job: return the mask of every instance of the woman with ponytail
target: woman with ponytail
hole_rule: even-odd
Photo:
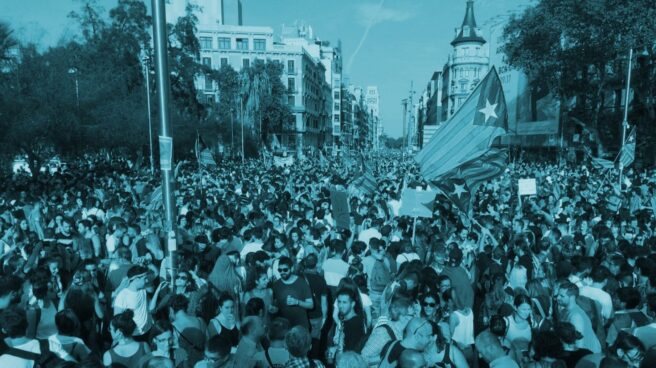
[[[134,321],[134,312],[128,309],[117,315],[111,320],[110,327],[110,333],[114,342],[112,346],[103,356],[103,364],[107,367],[124,367],[128,368],[137,366],[141,359],[151,351],[146,343],[135,341],[132,336],[137,327]]]

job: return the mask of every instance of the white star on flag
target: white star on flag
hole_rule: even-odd
[[[457,195],[459,199],[462,193],[466,193],[466,191],[464,187],[464,185],[460,185],[454,184],[454,190],[453,194]]]
[[[483,113],[485,116],[485,123],[487,123],[490,117],[499,118],[496,114],[495,110],[498,104],[490,104],[489,100],[487,98],[486,100],[486,104],[485,108],[479,110],[479,112]]]

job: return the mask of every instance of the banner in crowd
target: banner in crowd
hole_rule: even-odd
[[[438,192],[434,190],[421,190],[405,188],[402,193],[401,206],[399,210],[399,216],[421,217],[432,218],[433,212],[433,205]]]
[[[534,178],[529,178],[527,179],[518,179],[518,193],[520,196],[525,195],[537,195],[537,190],[536,179]]]
[[[273,163],[274,161],[274,166],[279,167],[281,167],[290,166],[294,164],[294,160],[293,156],[288,156],[282,157],[278,156],[274,156]]]
[[[331,192],[331,196],[332,214],[335,224],[337,228],[348,229],[350,228],[350,212],[348,200],[348,196],[347,192],[332,189]]]
[[[415,157],[420,167],[421,173],[428,180],[434,179],[456,168],[467,161],[480,156],[486,152],[495,138],[507,133],[507,109],[501,83],[495,69],[493,67],[454,115],[436,132],[431,140]]]

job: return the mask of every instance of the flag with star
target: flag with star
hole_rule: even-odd
[[[437,181],[433,181],[432,185],[448,199],[456,208],[469,217],[471,217],[471,192],[465,180],[461,178],[452,178],[452,179]]]
[[[631,165],[635,159],[636,141],[636,128],[635,125],[632,129],[625,142],[620,155],[619,160],[621,167],[627,167]]]
[[[360,153],[358,160],[357,167],[358,165],[358,171],[349,186],[349,190],[352,192],[361,194],[362,195],[366,195],[373,194],[377,188],[377,181],[372,168],[369,163],[365,158],[363,153]]]
[[[491,148],[480,156],[465,162],[452,170],[440,176],[438,180],[446,180],[454,178],[460,178],[464,180],[471,191],[473,197],[479,186],[485,182],[500,176],[506,170],[508,159],[508,153],[506,149]]]
[[[432,138],[416,156],[415,159],[418,163],[422,174],[426,179],[431,180],[457,167],[467,161],[480,156],[486,152],[496,137],[506,134],[508,121],[506,104],[501,82],[495,69],[492,68],[453,116],[438,129]]]

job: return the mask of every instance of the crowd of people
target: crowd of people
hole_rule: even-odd
[[[289,167],[276,167],[264,161],[225,162],[212,169],[201,169],[194,163],[181,164],[175,175],[176,228],[175,245],[165,231],[158,179],[138,171],[125,159],[89,155],[69,163],[65,172],[8,178],[0,192],[0,367],[171,367],[194,368],[225,367],[403,367],[656,367],[656,207],[656,172],[625,170],[629,181],[620,190],[607,173],[588,167],[524,160],[510,164],[504,175],[477,188],[471,216],[463,214],[443,195],[436,196],[432,218],[399,217],[403,188],[430,187],[410,161],[402,161],[400,153],[370,157],[378,189],[368,194],[348,188],[355,172],[347,160],[304,159]],[[333,213],[334,194],[347,191],[350,214],[346,227]],[[536,178],[537,195],[520,197],[517,192],[518,178]]]

